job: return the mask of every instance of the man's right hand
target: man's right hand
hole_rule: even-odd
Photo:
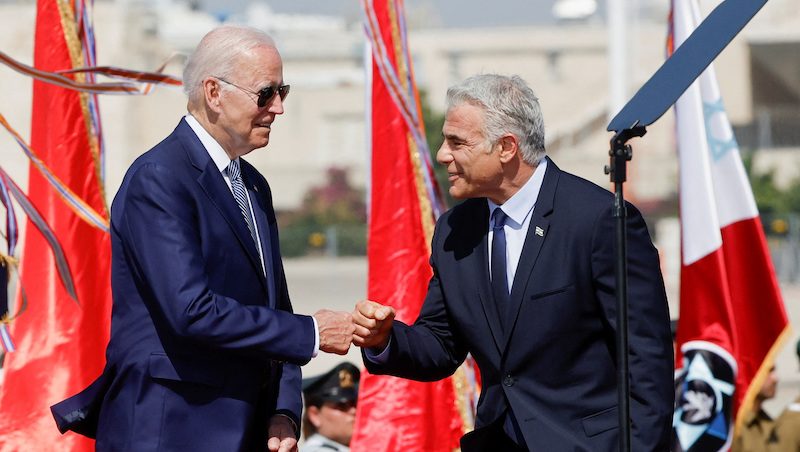
[[[313,316],[317,322],[319,333],[319,349],[324,352],[345,355],[348,351],[352,341],[355,328],[351,314],[344,312],[336,312],[328,310],[321,310],[316,312]]]
[[[380,351],[384,350],[388,344],[393,323],[396,313],[393,307],[382,305],[376,302],[368,300],[362,300],[356,304],[356,307],[353,313],[353,320],[355,324],[355,331],[353,339],[354,344],[361,347],[370,348]]]

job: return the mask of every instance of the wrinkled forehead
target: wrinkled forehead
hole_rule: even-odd
[[[446,116],[452,112],[458,115],[467,115],[474,118],[485,118],[485,114],[487,109],[486,105],[479,101],[469,98],[467,98],[448,104],[446,111]]]
[[[449,123],[452,125],[464,125],[483,127],[485,120],[485,107],[481,104],[465,101],[453,105],[448,108],[445,115],[445,123]]]
[[[235,72],[250,80],[257,81],[263,81],[278,82],[282,81],[282,61],[279,51],[273,46],[262,45],[249,49],[242,50],[234,59],[233,66]]]

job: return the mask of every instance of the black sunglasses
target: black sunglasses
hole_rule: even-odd
[[[276,93],[280,96],[281,101],[285,100],[290,90],[290,85],[285,85],[275,86],[269,85],[256,92],[242,87],[219,77],[214,77],[227,84],[234,86],[244,92],[255,95],[257,96],[256,103],[259,108],[264,108],[272,99]]]

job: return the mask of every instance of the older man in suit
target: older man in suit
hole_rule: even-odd
[[[472,77],[448,90],[446,119],[443,128],[444,142],[436,157],[448,170],[451,196],[468,199],[439,218],[432,242],[431,264],[434,272],[420,316],[412,326],[394,320],[394,309],[371,300],[358,302],[354,315],[356,326],[355,344],[364,347],[364,361],[369,372],[427,381],[440,379],[452,374],[470,352],[476,360],[483,380],[475,431],[462,438],[462,450],[613,451],[618,449],[618,429],[615,344],[614,222],[610,192],[561,170],[545,155],[543,122],[537,97],[521,78],[488,74]],[[673,404],[672,359],[668,312],[658,258],[640,213],[629,204],[628,248],[633,451],[667,451]]]
[[[106,368],[100,378],[84,391],[52,408],[61,431],[72,430],[96,438],[98,451],[296,451],[301,405],[301,366],[320,350],[343,354],[349,349],[354,326],[349,314],[322,310],[311,316],[293,315],[283,270],[270,189],[264,177],[241,156],[267,145],[274,120],[282,113],[289,86],[284,84],[281,58],[270,36],[251,28],[223,26],[204,36],[183,71],[189,111],[170,136],[132,163],[111,209],[113,309]]]

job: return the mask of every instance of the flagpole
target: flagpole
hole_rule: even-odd
[[[605,167],[605,173],[610,175],[610,180],[614,183],[615,191],[613,215],[615,219],[616,229],[616,262],[615,270],[617,310],[616,348],[617,364],[618,407],[619,433],[619,452],[630,452],[630,392],[629,369],[628,320],[627,280],[627,229],[626,225],[627,215],[624,198],[623,185],[626,180],[626,163],[632,159],[632,148],[626,143],[630,138],[643,136],[646,132],[644,126],[635,126],[629,129],[625,129],[615,134],[610,143],[612,148],[609,150],[610,164]]]

